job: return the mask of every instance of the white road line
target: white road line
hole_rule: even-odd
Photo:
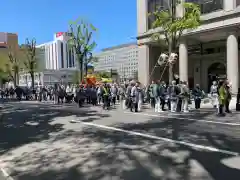
[[[9,180],[14,180],[5,169],[6,168],[0,167],[0,170],[5,178]],[[0,164],[1,166],[2,162],[0,159]]]
[[[240,126],[240,123],[230,123],[224,122],[214,121],[197,119],[185,117],[180,117],[169,115],[170,116],[166,115],[166,116],[161,115],[157,115],[145,113],[141,113],[127,112],[123,112],[127,114],[139,115],[153,117],[159,117],[173,119],[180,119],[184,120],[193,121],[207,123],[218,124],[232,126]]]
[[[110,130],[115,131],[126,133],[130,135],[137,136],[139,136],[151,139],[160,140],[171,143],[173,143],[190,147],[214,152],[217,152],[234,156],[239,156],[239,153],[225,150],[215,148],[215,147],[201,145],[190,143],[189,143],[182,141],[178,141],[166,138],[155,136],[147,134],[140,133],[138,132],[130,131],[118,128],[116,128],[108,126],[91,123],[87,123],[79,121],[75,121],[75,122],[79,122],[84,125],[88,126],[92,126],[97,128],[106,129]],[[75,120],[71,121],[72,122]]]

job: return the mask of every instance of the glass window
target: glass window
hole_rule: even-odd
[[[204,14],[210,13],[216,11],[223,9],[223,0],[186,0],[186,2],[190,2],[199,4],[201,9],[201,13]]]
[[[63,55],[64,57],[63,48],[63,42],[61,42],[61,67],[64,68],[64,58]]]
[[[236,7],[240,5],[240,0],[236,0]]]
[[[148,0],[148,13],[150,13],[160,10],[158,11],[165,10],[168,8],[168,1],[164,0]],[[152,23],[154,22],[155,18],[153,15],[150,15],[148,18],[148,28],[151,29],[152,27]]]

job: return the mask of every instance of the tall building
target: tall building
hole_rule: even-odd
[[[69,47],[68,42],[69,38],[68,33],[64,32],[61,32],[54,34],[54,40],[50,42],[42,44],[37,46],[37,48],[41,49],[41,53],[39,54],[39,58],[41,58],[44,63],[45,69],[51,70],[55,70],[67,68],[72,68],[76,66],[76,56],[72,48]]]
[[[8,54],[10,51],[16,55],[19,53],[18,39],[18,35],[13,33],[1,32],[0,33],[0,68],[4,68],[6,63],[8,62]]]
[[[69,38],[68,33],[64,32],[60,32],[55,34],[54,35],[54,40],[50,42],[39,45],[36,46],[37,50],[37,54],[36,54],[38,62],[37,65],[38,70],[35,74],[34,82],[36,86],[39,85],[52,85],[59,82],[66,83],[71,83],[73,80],[73,75],[75,71],[76,65],[76,56],[72,48],[70,48],[68,42]],[[21,72],[19,78],[19,85],[24,86],[31,86],[31,78],[30,74],[25,72]]]
[[[98,71],[106,71],[111,72],[109,71],[113,70],[117,71],[119,78],[122,80],[126,78],[135,78],[138,72],[138,47],[136,43],[127,43],[129,44],[125,44],[117,46],[104,49],[99,53],[94,55],[98,58],[98,62],[95,65],[95,70]]]
[[[226,77],[232,84],[233,93],[237,92],[239,85],[239,45],[240,5],[240,0],[184,0],[187,2],[192,2],[200,4],[203,22],[201,26],[196,29],[184,31],[179,46],[179,60],[175,67],[175,71],[183,81],[188,81],[191,87],[198,83],[207,92],[212,81],[217,79],[217,77]],[[163,48],[155,44],[150,37],[153,32],[159,31],[159,29],[152,29],[151,23],[154,21],[154,17],[149,16],[149,13],[157,10],[157,8],[166,9],[168,0],[137,0],[137,14],[139,54],[139,79],[142,83],[147,84],[149,83],[149,76],[161,52],[163,52]],[[162,71],[161,68],[156,68],[151,79],[159,79]],[[182,4],[177,5],[177,15],[181,16],[184,10]]]
[[[15,50],[18,49],[18,35],[13,33],[1,32],[0,33],[0,47],[1,51],[3,49],[9,49],[11,48]]]

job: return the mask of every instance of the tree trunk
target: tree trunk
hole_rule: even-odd
[[[34,80],[34,73],[32,72],[30,73],[31,79],[31,84],[33,90],[35,85]]]
[[[82,83],[83,79],[83,63],[81,60],[79,63],[79,72],[80,70],[79,75],[80,83]]]
[[[17,74],[18,73],[14,72],[14,76],[13,81],[15,89],[16,88],[17,82]]]
[[[85,64],[85,75],[86,77],[88,72],[87,67],[88,67],[86,63]]]
[[[169,68],[169,84],[171,84],[173,80],[173,64],[169,63],[168,62]],[[169,59],[172,52],[172,40],[169,39],[169,45],[168,49],[169,57]]]

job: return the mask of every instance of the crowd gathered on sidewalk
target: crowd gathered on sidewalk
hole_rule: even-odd
[[[94,85],[84,84],[63,86],[65,85],[56,84],[53,86],[39,86],[33,89],[26,87],[21,87],[17,86],[16,88],[11,87],[9,88],[1,89],[1,98],[16,98],[20,100],[24,99],[28,100],[51,101],[55,104],[68,103],[77,103],[79,107],[89,104],[94,105],[92,106],[102,105],[103,109],[109,109],[116,106],[116,102],[123,109],[128,109],[133,112],[141,111],[143,105],[148,103],[155,112],[169,111],[172,112],[181,112],[185,113],[189,112],[189,107],[193,104],[195,105],[195,109],[200,109],[203,100],[205,99],[206,95],[199,85],[197,83],[194,88],[190,90],[187,82],[181,82],[177,83],[175,80],[168,84],[163,81],[152,81],[150,85],[144,86],[139,82],[133,80],[122,84],[116,83],[103,83]],[[231,99],[231,85],[226,81],[220,81],[218,82],[214,81],[210,89],[209,98],[218,115],[223,116],[227,113],[231,113],[229,106]]]

